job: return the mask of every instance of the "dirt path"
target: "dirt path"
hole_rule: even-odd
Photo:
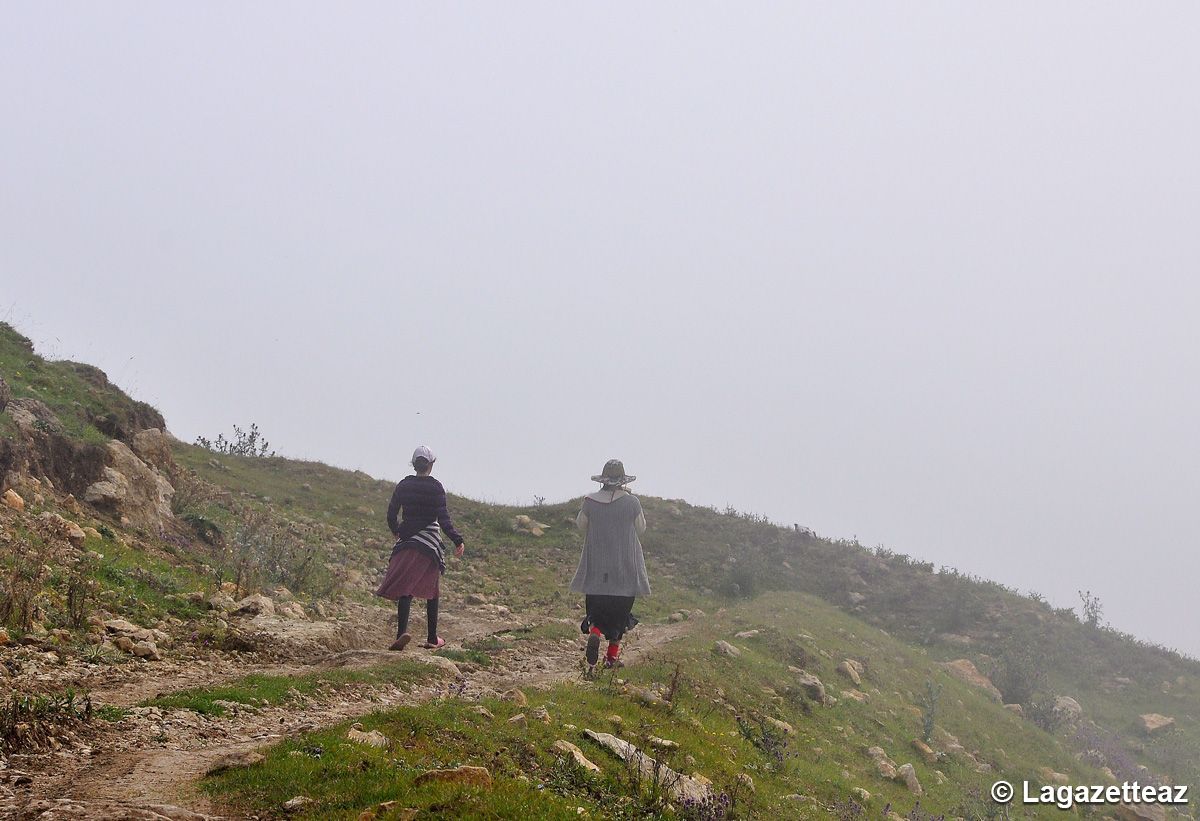
[[[253,752],[290,736],[327,726],[377,710],[418,703],[451,693],[470,700],[515,687],[542,687],[580,676],[581,640],[550,640],[539,642],[512,641],[504,663],[488,669],[457,665],[421,650],[410,656],[442,668],[445,675],[410,687],[379,685],[343,688],[328,697],[318,697],[217,718],[204,717],[190,711],[157,711],[141,707],[108,738],[100,739],[87,754],[62,755],[54,767],[39,772],[7,816],[0,802],[0,816],[27,819],[165,819],[180,821],[219,817],[207,797],[197,789],[197,781],[222,757]],[[325,655],[310,662],[251,665],[230,664],[197,671],[183,670],[164,678],[148,676],[92,693],[97,703],[128,707],[165,692],[216,684],[253,673],[295,675],[333,668],[364,668],[396,660],[396,654],[372,649],[353,649]],[[631,663],[685,633],[687,624],[643,625],[630,635],[624,657]],[[457,639],[449,646],[514,628],[514,621],[466,616],[444,618],[445,633]],[[378,623],[366,631],[374,647],[385,646],[388,629],[381,612]]]

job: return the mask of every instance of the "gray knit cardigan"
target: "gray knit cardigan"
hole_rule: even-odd
[[[651,592],[638,531],[645,529],[645,521],[638,498],[621,490],[612,495],[606,490],[585,497],[577,522],[586,532],[584,547],[578,568],[569,588],[575,593],[627,596],[644,596]]]

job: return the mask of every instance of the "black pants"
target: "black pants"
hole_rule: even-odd
[[[632,596],[619,596],[595,594],[586,594],[585,599],[586,617],[581,624],[581,632],[588,633],[592,626],[599,628],[609,642],[619,642],[626,632],[637,624],[637,619],[630,613],[636,598]]]
[[[437,624],[439,604],[439,599],[435,598],[427,600],[426,606],[427,616],[427,639],[430,644],[437,643]],[[397,612],[398,618],[397,637],[407,632],[411,605],[413,596],[404,596],[397,600]]]

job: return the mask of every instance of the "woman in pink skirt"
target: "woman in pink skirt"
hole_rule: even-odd
[[[429,448],[422,446],[413,451],[412,464],[415,472],[397,484],[387,511],[387,524],[396,538],[388,569],[376,595],[397,602],[398,623],[397,637],[389,649],[401,652],[410,642],[412,637],[408,632],[409,613],[413,596],[427,600],[427,642],[422,646],[431,649],[442,647],[445,643],[437,634],[437,625],[440,577],[445,569],[445,558],[439,530],[445,533],[456,546],[455,556],[462,557],[465,551],[464,539],[454,526],[448,511],[446,494],[443,485],[430,475],[435,458]]]

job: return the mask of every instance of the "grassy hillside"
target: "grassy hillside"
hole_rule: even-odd
[[[544,801],[570,815],[579,805],[599,814],[631,796],[620,772],[607,765],[603,786],[581,785],[568,773],[522,782],[523,761],[552,773],[556,765],[548,749],[564,723],[594,727],[613,712],[676,740],[713,782],[759,814],[812,806],[841,812],[855,784],[907,813],[912,802],[901,786],[875,782],[861,748],[878,744],[899,760],[910,760],[926,681],[945,683],[936,723],[997,772],[1038,774],[1044,766],[1084,783],[1105,765],[1119,778],[1156,776],[1200,785],[1200,664],[990,582],[898,555],[773,524],[756,517],[649,497],[642,499],[651,528],[643,539],[655,593],[636,608],[646,622],[665,622],[676,611],[700,608],[713,615],[654,663],[626,672],[639,688],[664,683],[681,663],[686,687],[665,715],[635,703],[613,683],[572,686],[537,695],[556,719],[518,743],[502,720],[512,710],[489,703],[498,723],[445,736],[446,760],[472,761],[488,755],[506,782],[495,801]],[[41,473],[22,479],[28,507],[22,514],[0,507],[0,593],[11,602],[24,595],[27,618],[12,608],[0,612],[12,637],[55,628],[55,652],[85,657],[89,613],[124,616],[143,624],[177,622],[178,633],[219,644],[229,638],[192,595],[230,587],[235,595],[283,586],[310,607],[350,602],[384,606],[370,595],[391,549],[383,519],[393,482],[308,461],[221,455],[181,442],[173,446],[174,521],[160,533],[135,532],[94,508],[74,506],[65,496],[99,468],[108,436],[127,440],[142,427],[162,423],[156,411],[128,398],[90,366],[42,360],[13,329],[0,325],[0,373],[14,397],[41,400],[60,423],[22,435],[9,413],[0,414],[0,475],[24,457]],[[470,547],[465,560],[451,560],[446,579],[449,606],[462,608],[465,593],[485,594],[543,630],[572,632],[552,620],[575,618],[579,599],[565,590],[582,543],[572,524],[579,501],[525,508],[492,505],[454,496],[450,507]],[[403,788],[413,753],[403,746],[368,756],[362,774],[324,773],[323,806],[343,814]],[[324,735],[311,742],[336,752],[319,762],[300,761],[285,744],[262,769],[228,775],[216,785],[247,807],[262,808],[279,799],[287,767],[342,767],[341,747]],[[922,810],[967,814],[985,777],[950,757],[934,765],[913,761],[927,790]],[[865,663],[869,701],[819,708],[798,698],[788,664],[813,670],[836,690],[833,666],[844,657]],[[969,657],[1027,716],[1024,720],[945,676],[934,662]],[[431,720],[471,719],[464,704],[448,702],[427,710],[393,711],[368,720],[394,738],[411,735]],[[499,808],[445,787],[426,791],[427,804],[486,814]],[[775,741],[735,717],[775,717],[797,728],[781,762]],[[89,530],[80,550],[65,550],[42,514],[61,514]],[[750,628],[761,631],[732,662],[711,654],[711,642]],[[1049,708],[1057,696],[1070,696],[1082,706],[1083,719],[1068,727]],[[1175,717],[1175,728],[1151,739],[1137,725],[1143,712]],[[541,537],[513,528],[519,514],[548,525]],[[754,775],[756,792],[739,798],[735,782],[740,771]],[[809,797],[810,803],[785,798],[796,791]]]
[[[814,594],[863,621],[884,628],[937,661],[969,657],[1005,691],[1008,701],[1021,701],[1032,716],[1082,749],[1104,749],[1090,758],[1134,777],[1138,763],[1177,779],[1200,783],[1200,664],[1175,653],[1081,621],[1072,610],[1060,611],[996,584],[900,556],[781,527],[733,512],[721,512],[670,500],[642,498],[651,526],[643,541],[656,594],[638,604],[645,618],[663,619],[674,610],[737,603],[769,592],[792,591]],[[472,549],[464,562],[452,562],[447,584],[489,594],[515,607],[571,613],[576,598],[565,590],[582,544],[571,523],[579,501],[529,508],[507,508],[454,497],[450,505]],[[204,478],[305,521],[328,521],[343,535],[334,545],[341,559],[356,565],[369,583],[383,566],[387,545],[380,539],[391,483],[321,465],[281,459],[218,457],[191,446],[180,446],[177,457]],[[1070,696],[1082,705],[1089,723],[1082,729],[1056,727],[1048,708],[1053,696]],[[1177,718],[1177,728],[1161,740],[1146,738],[1138,729],[1138,715],[1155,712]],[[541,538],[513,531],[513,519],[522,513],[551,526]]]
[[[83,363],[47,360],[36,354],[30,341],[6,323],[0,323],[0,373],[8,384],[14,398],[29,398],[44,402],[60,420],[66,433],[85,442],[103,444],[113,437],[127,442],[140,429],[164,426],[162,415],[149,405],[133,400],[112,384],[100,369]],[[10,439],[15,435],[10,421],[0,431],[0,435]]]

